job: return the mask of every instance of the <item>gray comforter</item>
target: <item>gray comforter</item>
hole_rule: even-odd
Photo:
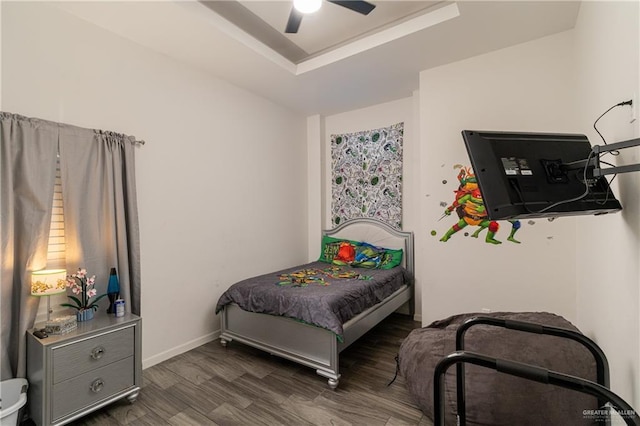
[[[234,303],[246,311],[285,316],[327,329],[342,337],[344,323],[370,307],[380,302],[404,285],[411,282],[410,274],[401,266],[389,270],[357,268],[346,266],[337,267],[323,262],[313,262],[308,264],[243,280],[231,286],[219,299],[216,308],[216,314],[227,304]],[[317,270],[320,280],[303,283],[287,282],[287,277],[304,270]],[[359,275],[359,277],[337,278],[339,274],[348,275]]]

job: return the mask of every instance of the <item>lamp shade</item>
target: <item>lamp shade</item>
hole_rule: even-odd
[[[48,296],[65,292],[66,288],[66,270],[62,269],[52,269],[50,270],[43,270],[32,272],[31,277],[31,295],[36,296]]]

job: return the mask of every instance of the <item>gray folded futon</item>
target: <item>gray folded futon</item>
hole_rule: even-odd
[[[573,425],[592,424],[594,420],[584,413],[598,409],[597,398],[551,385],[537,383],[474,365],[467,365],[465,369],[466,411],[466,425]],[[466,320],[479,315],[530,322],[578,331],[570,322],[558,315],[542,312],[462,314],[437,321],[426,327],[413,330],[402,344],[399,353],[399,367],[414,401],[429,418],[433,419],[433,377],[435,365],[445,356],[455,351],[455,337],[458,326]],[[596,381],[596,369],[594,357],[585,347],[574,341],[553,336],[528,333],[485,325],[479,325],[469,329],[465,336],[465,350],[482,353],[491,356],[535,365],[548,369]],[[456,391],[455,368],[450,368],[445,377],[445,413],[446,425],[456,425]]]

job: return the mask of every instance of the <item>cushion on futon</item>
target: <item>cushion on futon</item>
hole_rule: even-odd
[[[591,424],[592,420],[586,418],[582,411],[597,409],[597,401],[595,397],[554,386],[530,381],[476,365],[465,364],[466,417],[467,425],[571,425]],[[518,313],[462,314],[435,322],[426,327],[413,330],[402,344],[399,353],[399,367],[414,401],[429,418],[433,419],[433,386],[435,365],[445,356],[455,351],[455,336],[458,326],[467,319],[476,316],[487,316],[531,322],[578,331],[576,327],[562,317],[551,313],[522,312]],[[474,325],[465,334],[465,350],[482,353],[494,357],[532,364],[551,370],[596,381],[596,366],[594,358],[586,348],[575,341],[552,336],[516,331],[488,325]],[[447,370],[445,381],[445,415],[446,425],[456,425],[456,386],[454,365]]]

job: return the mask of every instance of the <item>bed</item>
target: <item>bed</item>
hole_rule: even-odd
[[[371,218],[360,218],[347,221],[333,229],[323,231],[323,258],[326,244],[338,241],[363,242],[377,248],[383,247],[390,252],[402,251],[400,265],[392,268],[356,268],[338,263],[313,262],[241,281],[231,286],[220,298],[215,311],[221,314],[221,330],[220,341],[223,346],[234,340],[315,369],[317,374],[327,379],[330,389],[337,388],[340,380],[339,363],[339,354],[350,345],[385,318],[404,305],[408,305],[409,314],[413,316],[414,296],[413,276],[414,272],[413,233],[397,230],[382,222]],[[336,312],[323,314],[317,312],[317,305],[324,305],[325,299],[356,300],[355,307],[347,307],[342,302]],[[317,295],[325,291],[346,291],[347,286],[349,290],[356,289],[357,297],[351,294],[326,297]],[[277,309],[285,315],[267,311],[263,298],[270,297],[277,301]],[[305,317],[297,319],[292,317],[294,311],[306,313]],[[333,317],[320,324],[316,323],[317,318],[326,316]],[[252,302],[240,296],[249,296],[258,296]],[[377,283],[379,278],[392,286]],[[368,299],[366,305],[360,298]],[[275,295],[266,293],[276,290]],[[298,297],[293,302],[289,297]]]

